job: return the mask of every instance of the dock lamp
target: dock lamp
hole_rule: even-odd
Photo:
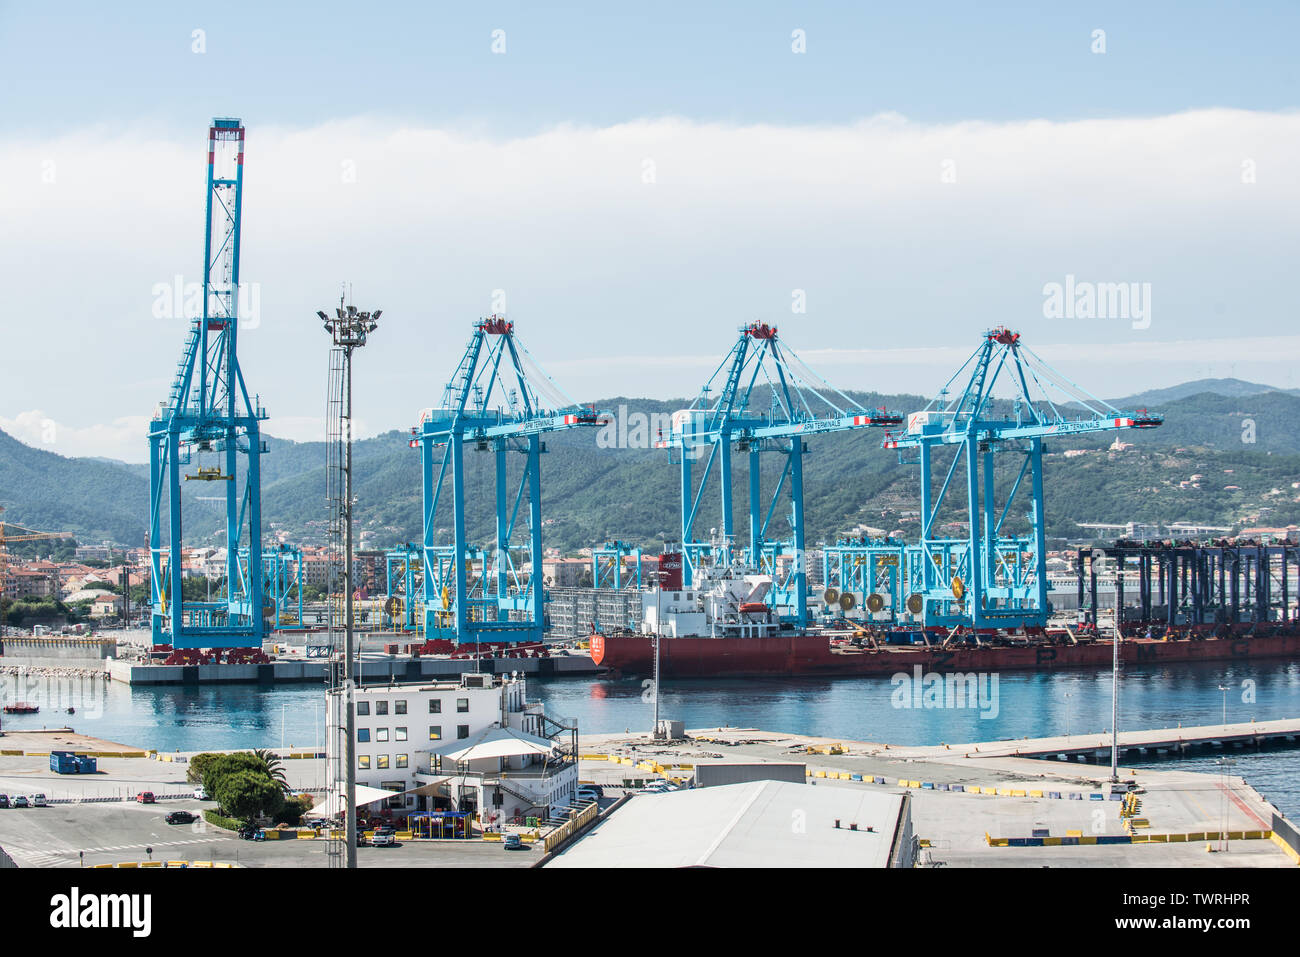
[[[361,311],[341,299],[332,318],[322,311],[316,311],[325,331],[331,335],[333,345],[342,354],[339,417],[346,422],[346,428],[340,428],[342,446],[343,494],[338,504],[340,521],[344,536],[344,576],[345,636],[343,653],[341,687],[332,686],[344,696],[345,729],[343,797],[345,802],[344,854],[346,869],[357,868],[356,743],[354,692],[356,676],[354,672],[354,612],[352,440],[352,355],[354,350],[365,345],[369,334],[376,330],[382,311]],[[334,629],[331,616],[331,644]]]

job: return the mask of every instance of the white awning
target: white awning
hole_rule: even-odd
[[[554,742],[512,728],[490,727],[469,738],[445,745],[429,752],[454,762],[552,753],[557,748]]]
[[[354,806],[359,808],[389,798],[394,797],[403,792],[398,792],[357,784],[355,788],[355,799]],[[306,812],[305,816],[311,818],[332,818],[338,816],[344,803],[336,792],[329,792],[324,802],[315,806]]]

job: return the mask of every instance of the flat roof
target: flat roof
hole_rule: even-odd
[[[887,867],[904,795],[853,788],[824,787],[771,780],[655,794],[637,794],[592,830],[548,863],[546,867]]]

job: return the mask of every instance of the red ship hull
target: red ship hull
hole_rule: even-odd
[[[1014,646],[940,648],[920,645],[887,645],[878,650],[835,647],[825,635],[791,635],[765,638],[665,638],[660,641],[660,673],[666,678],[695,678],[785,676],[840,676],[891,675],[920,665],[924,670],[940,672],[970,672],[1000,670],[1039,670],[1078,667],[1110,667],[1113,653],[1109,639],[1083,644],[1040,643]],[[1300,632],[1262,636],[1161,640],[1131,637],[1121,643],[1121,661],[1130,665],[1300,657]],[[652,637],[643,635],[591,636],[591,654],[595,663],[622,675],[647,675],[653,673],[654,651]]]

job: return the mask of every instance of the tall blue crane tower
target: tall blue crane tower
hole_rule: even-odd
[[[180,648],[260,647],[264,633],[259,456],[267,451],[258,427],[266,415],[256,398],[250,399],[237,359],[241,218],[245,130],[239,119],[216,118],[209,129],[205,249],[201,315],[194,316],[168,399],[157,407],[150,426],[150,539],[153,642]],[[219,482],[225,498],[226,595],[215,600],[191,601],[182,599],[183,561],[183,481]],[[195,463],[197,472],[185,475],[184,468]],[[167,517],[166,537],[161,533],[164,510]],[[212,455],[213,465],[202,465],[205,455]]]
[[[926,625],[1013,629],[1045,626],[1048,614],[1043,475],[1044,439],[1131,428],[1144,429],[1161,425],[1163,416],[1145,411],[1124,412],[1095,397],[1059,374],[1020,342],[1020,334],[999,327],[986,333],[981,344],[926,408],[909,416],[901,434],[887,434],[882,445],[888,449],[916,449],[921,475],[920,540],[907,550],[909,610],[923,616]],[[948,511],[947,517],[967,525],[967,534],[961,538],[939,536],[940,517],[950,492],[961,509],[961,493],[953,477],[965,467],[965,515]],[[1019,467],[999,503],[995,480],[995,454],[1019,456]],[[1003,535],[1003,526],[1024,497],[1020,492],[1028,484],[1028,535]],[[935,449],[953,445],[953,457],[936,494],[933,483]],[[965,376],[961,392],[948,391]],[[1002,398],[994,395],[1000,380],[1004,383]]]
[[[423,501],[423,592],[425,633],[427,639],[450,639],[462,644],[540,642],[545,628],[540,455],[546,450],[541,438],[546,433],[600,424],[602,417],[593,410],[575,405],[550,378],[515,337],[514,324],[496,314],[476,322],[467,348],[444,392],[441,407],[425,409],[410,444],[421,449]],[[471,544],[467,527],[466,451],[491,454],[495,471],[495,537],[491,552]],[[452,544],[438,544],[439,506],[446,510],[442,492],[450,480]],[[511,487],[507,467],[508,451],[524,456],[517,489]],[[528,495],[525,522],[519,521],[524,495]],[[481,565],[481,576],[473,582],[476,555]]]
[[[680,458],[683,567],[683,584],[690,584],[702,560],[724,565],[738,559],[773,576],[773,603],[780,617],[801,627],[808,623],[803,492],[803,455],[808,450],[803,438],[810,435],[901,424],[901,418],[880,409],[867,409],[832,386],[783,345],[774,326],[755,321],[740,328],[737,341],[690,407],[673,414],[671,439],[657,442]],[[749,546],[738,554],[734,541],[732,448],[749,456]],[[703,498],[716,464],[720,494],[721,529],[703,541],[695,529]],[[784,467],[769,497],[763,496],[760,466],[763,451],[784,455]],[[767,532],[784,493],[788,493],[790,539],[773,539]],[[697,488],[693,476],[693,462],[708,452]],[[784,555],[790,559],[784,576],[778,576],[778,559]]]

